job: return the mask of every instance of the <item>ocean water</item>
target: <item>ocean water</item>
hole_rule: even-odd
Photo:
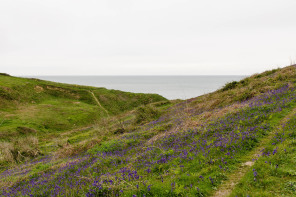
[[[29,77],[37,78],[50,81],[66,83],[99,87],[104,87],[108,89],[112,89],[138,93],[156,93],[165,97],[169,99],[187,99],[199,96],[203,94],[212,92],[224,86],[225,83],[233,81],[237,81],[242,79],[247,76],[233,76],[235,75],[228,76],[222,75],[220,76],[26,76]]]

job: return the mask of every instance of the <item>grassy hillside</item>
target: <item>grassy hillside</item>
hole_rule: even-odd
[[[57,83],[35,79],[22,78],[9,76],[5,74],[0,74],[0,141],[2,148],[9,146],[13,147],[17,147],[13,154],[14,160],[19,161],[24,160],[22,156],[15,153],[19,151],[32,156],[46,154],[58,149],[66,143],[74,143],[82,141],[85,139],[94,138],[94,133],[100,134],[94,131],[94,127],[103,127],[101,124],[112,118],[119,116],[140,106],[161,101],[166,101],[166,99],[156,94],[138,94],[113,90],[108,90],[104,88],[99,88]],[[22,148],[27,141],[30,141],[28,147]],[[0,167],[4,165],[0,159]]]
[[[269,71],[246,78],[238,82],[231,82],[215,92],[181,102],[171,103],[164,101],[157,102],[110,117],[106,117],[88,131],[76,130],[64,133],[68,137],[67,144],[60,143],[62,154],[57,150],[53,155],[40,156],[33,160],[2,171],[0,175],[0,194],[4,196],[155,196],[296,196],[295,162],[296,92],[296,65],[284,68]],[[77,139],[91,133],[85,141],[93,145],[89,146],[78,145],[85,148],[70,155],[75,148],[70,144]],[[108,112],[114,114],[118,108],[108,108],[108,104],[103,104],[104,98],[93,92]],[[99,139],[95,133],[99,133]]]

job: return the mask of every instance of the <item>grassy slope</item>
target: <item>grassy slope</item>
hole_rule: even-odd
[[[254,172],[251,168],[242,179],[240,184],[233,191],[233,196],[265,196],[270,195],[269,190],[273,184],[281,182],[273,188],[273,194],[292,196],[295,192],[294,160],[290,159],[294,150],[295,122],[293,118],[279,133],[273,133],[286,117],[290,117],[296,105],[295,81],[296,77],[295,66],[291,66],[254,75],[239,82],[233,82],[225,85],[222,89],[215,92],[179,103],[167,109],[168,105],[156,104],[167,111],[156,121],[138,125],[134,123],[134,113],[130,112],[117,117],[120,121],[117,126],[111,123],[115,120],[111,118],[104,123],[99,123],[96,129],[101,135],[105,135],[100,141],[85,153],[72,158],[55,159],[51,157],[28,163],[1,173],[0,187],[5,188],[10,194],[4,192],[3,195],[19,195],[26,190],[35,195],[100,196],[157,196],[208,196],[213,195],[223,182],[232,177],[231,175],[238,170],[243,163],[250,160],[257,149],[266,145],[266,153],[277,150],[277,154],[269,153],[267,168],[265,164],[266,158],[260,157],[254,165],[254,169],[258,174],[254,182]],[[125,134],[113,134],[107,131],[118,128],[125,128]],[[81,131],[74,131],[67,134],[77,137]],[[101,103],[108,99],[97,96]],[[114,113],[110,107],[109,111]],[[269,141],[271,139],[277,142]]]
[[[295,141],[296,131],[295,133],[296,123],[296,107],[294,109],[288,118],[281,124],[276,128],[272,137],[260,151],[257,158],[255,163],[242,178],[232,192],[230,196],[296,196],[296,172],[295,167],[296,163],[295,158],[295,152],[296,146]]]
[[[156,94],[138,94],[107,89],[50,82],[36,79],[31,79],[0,75],[0,142],[15,142],[17,138],[25,138],[29,136],[35,136],[39,139],[39,144],[43,153],[47,153],[66,143],[66,141],[74,143],[88,138],[92,138],[95,132],[93,128],[100,126],[99,123],[118,116],[136,108],[136,107],[150,103],[162,101],[166,101],[166,99]],[[97,104],[95,96],[102,106]]]

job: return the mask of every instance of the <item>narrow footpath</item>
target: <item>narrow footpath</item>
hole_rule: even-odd
[[[276,132],[282,128],[281,126],[289,120],[289,118],[296,114],[296,106],[295,108],[281,120],[276,128],[268,134],[268,136],[263,139],[260,143],[260,146],[256,148],[252,151],[245,157],[246,161],[246,162],[242,163],[240,167],[231,174],[226,181],[222,183],[218,189],[214,194],[213,197],[225,197],[229,196],[234,188],[251,168],[255,162],[260,156],[261,154],[260,155],[261,152],[274,136]]]
[[[102,110],[104,110],[108,117],[109,117],[109,113],[101,104],[97,98],[92,91],[89,91],[92,96],[98,105]]]

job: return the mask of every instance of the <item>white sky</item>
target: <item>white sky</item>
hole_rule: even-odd
[[[289,65],[291,61],[296,61],[296,0],[171,0],[0,0],[0,72],[4,72],[14,75],[196,75],[219,74],[233,74],[246,75],[270,69]]]

